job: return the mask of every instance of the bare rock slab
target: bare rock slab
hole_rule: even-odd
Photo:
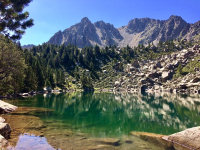
[[[5,102],[1,100],[0,101],[0,114],[5,114],[13,111],[19,107],[17,107],[15,106]]]
[[[143,132],[130,132],[130,136],[131,135],[141,138],[141,139],[149,142],[160,147],[162,147],[166,149],[173,149],[173,144],[169,141],[167,141],[161,138],[165,135],[162,135],[158,134]]]
[[[181,132],[176,133],[169,136],[166,136],[162,137],[164,140],[169,141],[173,143],[175,149],[178,150],[195,149],[200,149],[200,127],[193,127],[195,128],[190,128],[185,130]]]

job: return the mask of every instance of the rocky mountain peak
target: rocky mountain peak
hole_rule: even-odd
[[[174,22],[175,24],[180,23],[185,25],[186,24],[188,23],[186,21],[181,18],[183,17],[173,15],[171,16],[170,17],[167,21],[170,22]]]
[[[169,19],[182,20],[183,20],[181,16],[171,15]]]
[[[87,23],[91,23],[91,21],[86,17],[84,17],[81,21],[81,23],[86,24]]]
[[[137,33],[143,31],[147,25],[151,22],[151,19],[149,18],[142,18],[140,19],[136,18],[130,21],[129,22],[127,26],[127,32],[131,34],[133,33]]]

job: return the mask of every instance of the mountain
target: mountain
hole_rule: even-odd
[[[66,45],[70,43],[76,45],[81,48],[81,47],[94,45],[105,46],[112,45],[116,44],[118,46],[123,47],[127,45],[132,46],[132,47],[142,43],[146,45],[150,42],[154,42],[156,45],[160,40],[164,41],[177,38],[180,39],[184,38],[190,41],[195,36],[200,33],[200,21],[194,24],[190,24],[185,21],[179,16],[172,15],[168,20],[158,20],[147,18],[142,18],[140,19],[136,18],[130,21],[127,26],[119,27],[121,28],[116,28],[111,24],[100,21],[93,23],[86,17],[82,19],[80,23],[78,23],[63,31],[59,31],[53,35],[47,43],[54,44],[64,44]]]
[[[25,49],[25,48],[28,49],[32,48],[32,47],[36,45],[30,44],[27,45],[23,45],[22,48]]]

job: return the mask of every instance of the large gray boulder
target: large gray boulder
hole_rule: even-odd
[[[171,78],[172,78],[173,73],[170,71],[164,71],[162,74],[162,80],[165,81]]]

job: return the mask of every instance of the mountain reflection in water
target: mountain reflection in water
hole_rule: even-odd
[[[186,96],[167,93],[153,94],[139,94],[117,93],[87,93],[76,92],[72,93],[50,94],[38,95],[24,99],[13,100],[9,102],[19,107],[40,107],[54,110],[54,112],[47,112],[43,113],[35,112],[30,114],[39,117],[42,121],[47,123],[52,121],[55,122],[60,122],[60,126],[67,126],[74,131],[88,133],[95,137],[119,137],[123,135],[128,135],[130,131],[141,131],[162,134],[167,135],[184,130],[184,129],[200,125],[200,99],[198,95],[194,96]]]

